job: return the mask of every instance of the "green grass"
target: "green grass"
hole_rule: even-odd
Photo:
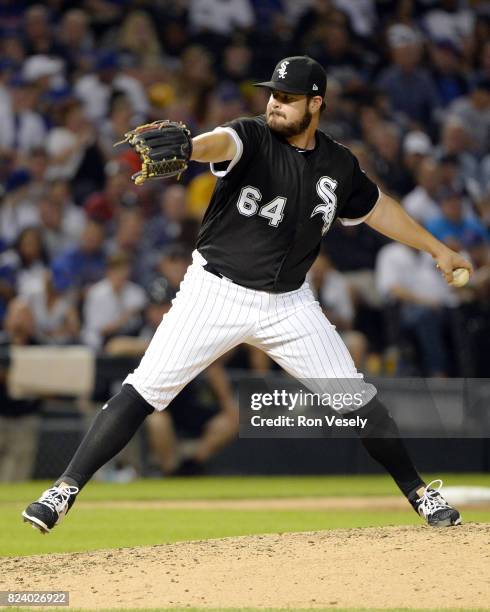
[[[42,536],[22,523],[20,513],[27,503],[35,499],[49,483],[0,484],[0,523],[9,528],[0,530],[0,556],[12,556],[150,545],[190,540],[254,534],[375,526],[420,524],[420,519],[408,508],[400,511],[259,509],[249,510],[134,508],[86,508],[80,503],[69,515],[63,525],[47,536]],[[81,499],[87,501],[223,499],[235,499],[293,497],[317,497],[365,495],[400,495],[389,477],[379,476],[350,477],[222,478],[153,480],[140,481],[126,485],[92,483],[83,491]],[[447,485],[489,485],[487,475],[444,475]],[[464,513],[465,521],[490,522],[490,511],[475,509]]]
[[[227,477],[152,479],[139,480],[129,484],[100,483],[96,482],[90,483],[83,492],[83,499],[87,501],[116,500],[176,500],[199,499],[258,499],[292,497],[322,497],[400,495],[397,487],[389,477],[382,475],[370,476],[308,476],[286,477]],[[52,485],[49,481],[7,484],[0,483],[0,502],[27,502],[38,496],[42,489]],[[447,485],[490,486],[490,476],[486,474],[456,474],[454,475],[443,475],[443,479]],[[428,481],[441,475],[424,475]]]

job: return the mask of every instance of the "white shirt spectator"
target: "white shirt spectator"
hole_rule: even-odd
[[[27,153],[33,149],[43,147],[46,135],[46,128],[40,115],[34,111],[26,110],[16,115],[7,105],[0,108],[0,149],[8,149],[17,152]]]
[[[137,79],[125,74],[120,74],[115,77],[111,85],[101,82],[96,74],[89,74],[80,78],[76,83],[74,89],[76,95],[83,103],[86,116],[91,120],[97,122],[102,122],[108,114],[111,94],[115,91],[119,91],[127,96],[139,123],[143,121],[149,110],[149,103],[143,87]]]
[[[69,312],[73,307],[73,295],[69,294],[59,296],[52,308],[48,308],[45,286],[43,285],[25,296],[26,300],[30,307],[34,317],[36,330],[36,336],[40,342],[46,343],[50,343],[50,336],[58,330],[65,322]],[[53,337],[52,341],[56,341]]]
[[[204,30],[208,30],[226,36],[232,34],[235,28],[246,28],[254,25],[254,14],[249,0],[228,0],[224,2],[221,0],[191,0],[189,11],[189,19],[191,27],[194,32]]]
[[[475,21],[475,12],[468,9],[461,9],[452,13],[437,8],[428,12],[423,19],[423,24],[428,32],[432,40],[450,40],[458,45],[466,38],[471,37],[473,33]]]
[[[479,152],[483,154],[487,152],[490,145],[490,107],[481,110],[476,108],[468,97],[462,97],[455,100],[451,105],[449,109],[449,118],[456,117],[460,119],[466,131],[477,145]]]
[[[431,219],[439,215],[440,213],[440,209],[437,203],[429,194],[425,188],[420,185],[418,185],[402,199],[402,204],[408,214],[420,223],[424,225]]]
[[[103,329],[129,312],[142,310],[147,300],[144,290],[139,286],[131,282],[126,283],[120,293],[115,293],[112,285],[109,280],[104,279],[91,287],[87,294],[84,306],[84,325],[82,331],[82,338],[84,343],[97,349],[102,346],[103,338],[101,333]]]
[[[348,283],[342,274],[335,270],[329,270],[325,277],[321,290],[321,302],[326,309],[331,313],[335,319],[339,318],[351,324],[354,318],[354,309],[349,289]]]
[[[10,112],[11,106],[11,99],[10,94],[8,88],[4,85],[0,83],[0,114],[6,113]]]
[[[10,249],[0,255],[0,266],[5,266],[16,270],[16,293],[21,297],[26,297],[36,291],[43,289],[46,272],[46,266],[41,262],[36,262],[28,267],[21,268],[21,261],[19,256],[14,250]]]
[[[377,289],[385,299],[389,299],[393,288],[400,287],[408,291],[418,298],[435,302],[443,306],[455,306],[458,301],[454,292],[447,284],[436,268],[433,258],[427,253],[418,251],[400,243],[391,243],[381,248],[377,257],[375,269],[375,278]]]
[[[374,0],[334,0],[335,7],[348,15],[354,31],[357,34],[364,37],[368,36],[372,34],[377,20],[376,9]]]
[[[57,255],[75,244],[77,244],[84,229],[86,221],[85,213],[71,202],[65,204],[61,225],[58,231],[42,225],[43,240],[46,247],[51,258]]]
[[[27,227],[31,226],[35,226],[39,224],[39,213],[35,204],[29,199],[19,199],[15,196],[7,196],[0,205],[0,237],[8,244],[13,243],[21,231]]]
[[[63,163],[51,164],[47,171],[47,177],[49,180],[62,179],[71,179],[75,174],[79,166],[82,159],[84,150],[77,146],[77,137],[72,131],[62,127],[56,127],[49,132],[46,144],[46,148],[47,152],[50,157],[57,157],[65,153],[66,155]]]

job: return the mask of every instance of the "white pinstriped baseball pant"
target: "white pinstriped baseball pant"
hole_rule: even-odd
[[[337,392],[340,388],[347,393],[363,392],[363,406],[376,394],[375,387],[363,381],[363,375],[358,373],[348,350],[334,327],[324,315],[307,282],[297,290],[276,294],[245,288],[203,270],[206,261],[196,249],[193,253],[193,262],[189,267],[170,310],[162,319],[139,365],[124,381],[134,387],[150,405],[161,412],[183,387],[219,357],[240,343],[247,343],[262,349],[285,370],[315,392],[329,392],[333,381]]]

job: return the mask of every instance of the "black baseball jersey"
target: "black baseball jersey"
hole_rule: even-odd
[[[359,223],[371,212],[379,197],[378,187],[362,172],[356,159],[350,151],[320,131],[316,131],[316,147],[310,151],[299,150],[269,128],[264,116],[235,120],[218,129],[228,130],[237,143],[237,152],[233,161],[210,165],[212,170],[219,178],[204,217],[197,241],[197,249],[210,264],[224,276],[245,287],[274,293],[295,290],[301,286],[310,267],[318,254],[322,237],[329,229],[337,217],[345,224]]]

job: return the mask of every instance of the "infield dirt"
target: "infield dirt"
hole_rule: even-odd
[[[322,607],[381,608],[485,608],[490,600],[490,524],[468,524],[455,528],[436,529],[418,526],[353,529],[251,536],[92,552],[3,558],[0,590],[66,590],[70,592],[70,608],[156,608],[188,606],[203,607],[288,607],[293,609]]]

